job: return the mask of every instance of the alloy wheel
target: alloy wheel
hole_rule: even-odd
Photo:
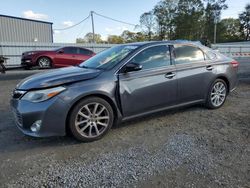
[[[99,103],[95,102],[94,103],[90,103],[83,106],[78,112],[75,119],[75,127],[78,133],[84,137],[87,138],[94,138],[99,136],[105,132],[105,131],[108,127],[110,119],[110,115],[108,109],[103,105]]]
[[[211,92],[210,97],[212,105],[215,105],[213,106],[217,107],[221,106],[224,102],[226,98],[227,90],[226,92],[226,87],[224,83],[219,81],[220,82],[216,82],[213,87]]]
[[[42,57],[44,58],[39,59],[38,63],[40,68],[49,68],[50,66],[50,60],[48,58]]]

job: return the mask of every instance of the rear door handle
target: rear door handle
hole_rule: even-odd
[[[165,78],[172,79],[176,74],[172,72],[168,72],[170,73],[165,74]]]
[[[214,67],[210,65],[205,68],[209,71],[210,71],[214,69]]]

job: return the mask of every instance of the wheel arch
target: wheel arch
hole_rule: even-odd
[[[96,97],[100,98],[104,100],[110,104],[114,113],[114,125],[118,122],[121,116],[118,108],[114,101],[108,96],[102,93],[96,93],[94,94],[90,94],[83,96],[80,97],[75,101],[74,102],[70,107],[67,113],[65,125],[65,130],[67,134],[70,133],[69,126],[69,117],[73,109],[77,104],[78,103],[83,100],[91,97]]]
[[[230,83],[228,78],[224,75],[220,75],[215,79],[220,79],[224,81],[225,81],[225,82],[227,85],[227,93],[231,92],[230,91]]]
[[[36,65],[39,65],[38,62],[40,59],[44,57],[49,59],[51,63],[52,68],[54,65],[53,60],[54,59],[47,55],[41,55],[37,57],[36,61]]]
[[[224,81],[225,81],[225,82],[227,85],[227,93],[231,92],[230,91],[230,84],[229,80],[226,75],[220,74],[222,75],[218,75],[212,79],[208,82],[208,86],[205,93],[204,99],[207,100],[208,94],[212,86],[212,84],[216,81],[214,80],[220,79]]]
[[[230,92],[230,83],[227,77],[228,76],[222,75],[218,75],[218,76],[214,78],[211,82],[210,86],[207,88],[209,88],[207,93],[206,94],[205,106],[210,109],[216,109],[221,107],[224,103],[226,99],[227,94]],[[224,97],[224,102],[218,106],[216,106],[212,105],[212,104],[209,97],[211,90],[212,92],[213,85],[217,82],[215,81],[220,80],[225,82],[226,86],[227,89],[225,99]]]

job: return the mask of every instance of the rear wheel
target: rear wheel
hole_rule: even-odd
[[[206,106],[211,109],[216,109],[221,107],[224,103],[226,99],[227,95],[227,87],[228,87],[225,81],[221,79],[216,79],[213,83],[210,89],[209,93],[207,97]]]
[[[75,138],[81,141],[88,142],[92,141],[97,140],[103,137],[113,125],[114,115],[113,110],[109,103],[106,101],[100,98],[96,97],[92,97],[83,100],[76,105],[73,109],[70,115],[69,120],[69,127],[72,133]]]
[[[50,59],[47,57],[42,57],[38,59],[38,62],[39,68],[45,69],[43,68],[51,68],[51,63],[52,63]]]

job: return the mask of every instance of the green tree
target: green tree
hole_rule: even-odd
[[[81,38],[79,38],[75,41],[78,43],[92,43],[93,41],[93,33],[90,32],[86,34],[83,39]],[[102,41],[101,36],[100,34],[95,34],[95,42],[98,43],[103,43],[103,39]]]
[[[148,40],[152,40],[153,32],[155,25],[155,19],[154,15],[152,11],[148,12],[146,12],[141,15],[140,18],[140,25],[142,29],[143,29],[146,34],[148,38]]]
[[[92,43],[93,41],[93,34],[90,32],[88,33],[83,37],[85,38],[78,38],[76,39],[76,43]],[[95,34],[95,42],[97,43],[101,43],[105,42],[101,39],[101,35],[99,34]]]
[[[205,17],[204,22],[205,20],[204,33],[204,37],[211,41],[213,41],[214,37],[214,30],[215,24],[219,22],[222,11],[228,8],[228,7],[226,4],[226,0],[205,0],[206,5],[205,12]]]
[[[250,40],[250,4],[247,4],[245,8],[245,12],[244,10],[239,16],[239,18],[241,26],[241,32],[243,37],[244,35],[245,40]]]
[[[203,26],[203,18],[204,8],[203,3],[199,0],[179,0],[177,11],[177,14],[175,20],[175,28],[176,26],[175,33],[175,38],[177,39],[198,40],[201,38]]]
[[[121,36],[123,39],[125,43],[138,42],[145,41],[147,37],[148,36],[146,36],[141,32],[137,32],[137,33],[126,30],[121,34]]]
[[[77,38],[76,41],[76,43],[86,43],[84,39],[82,38]]]
[[[156,18],[157,26],[157,33],[159,37],[158,38],[159,40],[172,39],[173,37],[175,27],[174,24],[174,20],[176,16],[176,12],[178,3],[178,1],[174,0],[162,0],[154,7],[153,12]]]
[[[240,23],[239,19],[227,18],[229,19],[223,19],[218,23],[218,27],[217,34],[218,32],[217,38],[218,42],[234,42],[243,40],[240,30]]]
[[[107,39],[107,42],[111,44],[120,44],[124,43],[124,41],[122,37],[121,36],[113,35],[109,35]]]

